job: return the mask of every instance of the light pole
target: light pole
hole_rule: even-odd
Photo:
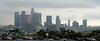
[[[50,34],[46,33],[47,38],[48,38],[48,35]],[[47,39],[46,40],[47,41]]]

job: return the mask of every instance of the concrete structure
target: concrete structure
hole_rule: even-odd
[[[68,28],[70,28],[70,19],[68,19]]]
[[[34,29],[31,31],[34,32],[36,31],[35,27],[35,23],[34,12],[34,8],[32,8],[31,11],[31,16],[32,28],[30,29]]]
[[[42,24],[41,19],[41,13],[34,12],[34,8],[32,8],[31,11],[31,19],[33,32],[34,32],[38,31],[35,29],[40,26],[42,26],[41,22]]]
[[[46,26],[48,30],[50,28],[48,27],[52,25],[52,16],[46,16]]]
[[[83,25],[80,25],[80,28],[83,28]]]
[[[56,31],[56,25],[52,24],[53,25],[49,25],[47,26],[49,31]]]
[[[45,21],[44,24],[45,28],[47,25],[47,23]]]
[[[56,30],[59,30],[61,22],[59,16],[56,16]]]
[[[15,26],[20,26],[19,14],[19,12],[15,12],[14,15],[14,22]]]
[[[79,23],[77,21],[73,21],[73,23],[72,27],[79,28]]]
[[[23,30],[21,31],[25,32],[26,24],[26,20],[25,11],[22,11],[21,18],[20,19],[21,27]]]
[[[35,24],[35,28],[40,27],[41,27],[41,19],[40,14],[42,13],[34,13],[35,16],[34,17],[35,21],[34,19]],[[39,29],[35,31],[41,30]]]
[[[64,27],[65,25],[65,29],[67,29],[67,24],[65,23]]]
[[[26,15],[26,25],[25,32],[32,32],[33,29],[30,28],[32,28],[31,19],[31,15]]]
[[[83,19],[83,27],[87,27],[87,19]]]
[[[26,23],[31,23],[31,15],[25,15],[26,17]]]
[[[52,24],[52,16],[46,16],[46,20],[47,24]]]
[[[64,26],[64,24],[60,24],[60,28],[63,28]]]

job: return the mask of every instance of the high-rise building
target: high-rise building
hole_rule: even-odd
[[[26,24],[26,20],[25,11],[22,11],[21,17],[20,20],[21,26],[23,30],[23,32],[25,32]]]
[[[65,29],[67,29],[67,24],[65,22]]]
[[[56,31],[56,27],[55,29],[56,25],[52,24],[47,26],[49,28],[46,28],[50,31]]]
[[[68,28],[70,28],[70,19],[68,19]]]
[[[45,21],[44,24],[45,28],[47,25],[47,23]]]
[[[87,27],[87,19],[83,19],[83,27]]]
[[[61,28],[65,27],[64,24],[60,24],[60,28]]]
[[[30,29],[34,29],[31,31],[34,32],[36,31],[35,26],[35,19],[34,15],[35,17],[34,12],[34,8],[32,8],[31,11],[31,16],[32,28]]]
[[[32,28],[31,24],[32,26],[31,21],[31,15],[26,15],[26,25],[25,32],[31,32],[32,31],[31,27]]]
[[[48,30],[49,28],[49,26],[52,25],[52,16],[46,16],[46,26]]]
[[[59,30],[61,22],[59,16],[56,16],[56,30]]]
[[[36,30],[38,26],[41,26],[42,25],[41,22],[42,24],[41,19],[41,13],[34,12],[34,8],[32,8],[31,13],[31,19],[33,32],[34,32],[38,31]]]
[[[40,12],[39,15],[39,22],[40,24],[38,25],[42,26],[42,16]]]
[[[52,16],[46,16],[46,20],[47,24],[52,24]]]
[[[80,28],[83,28],[83,25],[80,25]]]
[[[80,28],[79,27],[79,23],[77,21],[73,21],[73,23],[72,27]]]
[[[31,23],[31,15],[26,15],[26,23]]]
[[[14,17],[14,22],[15,26],[20,26],[19,14],[19,12],[15,12]]]

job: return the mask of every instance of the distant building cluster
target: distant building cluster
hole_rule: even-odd
[[[59,30],[60,27],[64,27],[65,29],[74,28],[86,28],[87,26],[87,19],[83,19],[83,24],[82,25],[78,25],[80,24],[76,21],[73,21],[72,26],[70,26],[70,19],[68,19],[68,26],[67,23],[63,24],[61,24],[61,21],[59,16],[57,14],[56,19],[56,24],[53,24],[52,21],[52,16],[50,15],[46,16],[46,22],[44,22],[44,27],[42,24],[42,14],[37,12],[34,12],[34,8],[32,8],[31,11],[31,15],[26,15],[26,12],[25,11],[21,11],[21,15],[19,12],[15,12],[14,15],[14,19],[15,27],[21,27],[22,31],[25,32],[36,32],[40,30],[41,29],[48,29],[50,31],[54,31]]]
[[[35,12],[34,13],[34,8],[32,8],[31,13],[31,15],[26,15],[26,12],[24,11],[21,12],[21,15],[19,15],[19,12],[15,12],[14,16],[15,14],[15,26],[20,26],[23,32],[34,32],[38,31],[37,28],[37,27],[41,27],[42,26],[41,21],[41,13]]]

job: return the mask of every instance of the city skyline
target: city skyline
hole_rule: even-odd
[[[83,19],[83,24],[82,25],[79,25],[79,22],[76,21],[73,21],[72,26],[70,26],[71,23],[70,23],[70,19],[68,19],[68,23],[67,24],[65,23],[65,24],[61,24],[61,20],[60,20],[60,17],[58,15],[56,16],[56,20],[55,20],[56,21],[56,24],[52,23],[52,16],[51,15],[48,15],[46,16],[46,22],[44,22],[45,25],[41,24],[42,23],[42,18],[41,17],[42,17],[42,14],[38,12],[35,12],[34,8],[31,8],[31,15],[26,15],[26,11],[21,11],[21,15],[19,15],[19,12],[16,12],[14,13],[14,19],[15,21],[14,22],[15,24],[14,24],[15,27],[20,27],[22,29],[23,29],[22,32],[36,32],[39,31],[40,29],[42,29],[43,26],[45,28],[46,27],[46,29],[48,29],[49,31],[54,31],[56,30],[59,31],[59,28],[62,28],[63,27],[67,29],[67,28],[71,28],[72,27],[72,28],[86,28],[87,27],[87,19]],[[68,25],[67,25],[68,24]]]
[[[42,13],[43,17],[42,16],[43,21],[42,19],[42,24],[45,24],[43,23],[47,20],[45,20],[47,15],[51,15],[53,19],[52,18],[53,23],[57,23],[55,21],[56,16],[59,15],[60,19],[63,24],[68,23],[68,19],[70,19],[71,24],[73,20],[74,21],[78,21],[80,24],[81,26],[82,22],[82,19],[87,19],[88,21],[88,27],[89,25],[94,26],[100,26],[99,22],[100,24],[100,19],[99,14],[100,16],[100,9],[99,11],[100,7],[99,3],[100,5],[99,1],[100,2],[99,0],[94,0],[96,1],[92,0],[91,1],[89,0],[75,0],[77,1],[73,0],[69,1],[67,0],[63,0],[59,1],[61,0],[57,0],[53,1],[55,0],[49,0],[51,1],[47,0],[49,1],[43,0],[44,1],[37,0],[39,1],[35,0],[28,0],[30,1],[26,0],[15,0],[17,1],[10,0],[4,1],[6,0],[2,0],[1,2],[0,0],[0,6],[1,4],[0,11],[0,16],[1,22],[0,20],[0,25],[11,25],[9,24],[14,25],[14,12],[16,11],[20,12],[21,11],[26,11],[26,14],[31,14],[30,11],[31,13],[31,8],[34,8],[36,12]],[[43,3],[46,2],[48,3]],[[15,4],[18,3],[17,5]],[[8,4],[5,4],[6,3]]]
[[[65,24],[66,23],[68,24],[68,19],[70,19],[71,22],[70,22],[70,25],[72,26],[72,23],[73,21],[78,21],[80,23],[79,25],[82,25],[83,22],[82,22],[82,20],[87,18],[83,18],[79,20],[79,19],[71,19],[71,18],[68,18],[66,17],[66,18],[62,18],[62,17],[60,17],[60,15],[59,15],[60,18],[62,18],[61,20],[62,20],[61,22],[61,24]],[[52,23],[56,24],[56,17],[57,15],[51,15],[50,14],[45,16],[42,16],[42,19],[44,19],[42,20],[42,25],[44,25],[44,22],[46,22],[46,16],[49,16],[50,15],[50,16],[52,16],[53,18],[52,18]],[[21,10],[26,12],[26,15],[31,15],[31,13],[29,13],[28,11],[22,10]],[[21,11],[17,11],[17,12],[20,12],[19,14],[21,15]],[[90,26],[90,24],[88,23],[88,26]],[[14,23],[12,24],[11,25],[14,25]],[[42,14],[41,12],[38,12]],[[91,25],[91,26],[94,26],[94,25]],[[43,18],[43,17],[45,17],[45,18]],[[65,21],[64,19],[66,19]],[[97,26],[99,26],[98,24]],[[37,10],[36,13],[37,13]],[[63,20],[64,20],[64,23]],[[31,9],[31,8],[30,8]],[[87,19],[88,20],[88,19]],[[89,22],[89,21],[88,22]],[[10,24],[9,25],[10,25]]]

